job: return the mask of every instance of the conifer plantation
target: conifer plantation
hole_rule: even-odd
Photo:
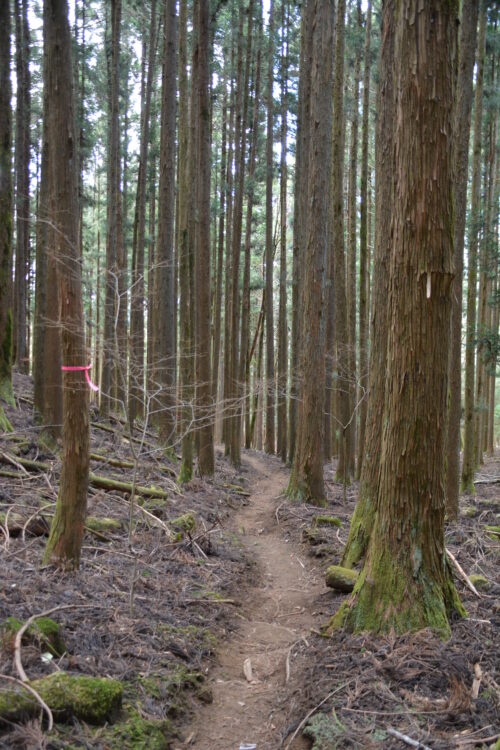
[[[500,132],[500,4],[493,0],[0,0],[0,697],[0,748],[206,750],[377,748],[500,748],[500,639],[498,557],[500,541]]]

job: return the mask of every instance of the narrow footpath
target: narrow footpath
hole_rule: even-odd
[[[251,580],[242,598],[242,607],[237,610],[242,624],[226,642],[218,645],[218,665],[212,673],[213,704],[202,707],[186,734],[187,746],[193,750],[239,750],[240,745],[256,745],[257,750],[276,750],[281,747],[281,730],[290,710],[287,692],[294,680],[287,681],[294,668],[292,654],[293,647],[300,639],[308,637],[310,628],[317,625],[314,613],[314,601],[324,589],[324,582],[311,562],[286,541],[277,520],[276,511],[283,499],[282,494],[288,483],[288,472],[277,459],[250,451],[243,454],[243,462],[251,494],[248,504],[233,517],[232,529],[257,565],[255,584]],[[290,747],[296,750],[310,746],[299,736]],[[297,721],[304,717],[294,716]]]

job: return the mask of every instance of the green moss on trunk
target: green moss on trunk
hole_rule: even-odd
[[[362,494],[364,490],[360,489],[360,495],[351,520],[348,537],[341,561],[342,566],[348,568],[352,568],[364,558],[370,537],[370,533],[373,526],[375,509],[373,504],[366,495]]]
[[[39,642],[43,649],[58,657],[62,656],[66,651],[66,647],[63,639],[61,635],[58,623],[47,617],[40,617],[30,625],[23,635],[24,642]],[[21,621],[13,617],[8,617],[0,626],[3,641],[13,639],[23,624]]]

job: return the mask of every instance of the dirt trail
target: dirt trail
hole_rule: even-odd
[[[246,452],[243,459],[243,466],[248,469],[249,488],[252,493],[248,504],[233,519],[233,529],[258,566],[255,585],[250,581],[240,610],[241,625],[226,643],[220,644],[218,656],[219,663],[212,676],[213,703],[201,709],[187,733],[188,746],[195,750],[236,750],[244,743],[255,743],[258,750],[277,750],[281,743],[280,729],[286,716],[287,702],[286,666],[290,648],[303,637],[307,637],[310,627],[315,625],[313,602],[324,589],[324,583],[310,563],[284,538],[276,519],[276,509],[282,501],[279,497],[288,482],[288,472],[277,459],[253,452]],[[251,661],[253,681],[249,682],[244,675],[243,666],[246,659]],[[302,738],[297,738],[292,745],[293,750],[309,747]]]

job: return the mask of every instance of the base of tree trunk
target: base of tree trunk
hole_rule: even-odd
[[[442,581],[437,580],[430,572],[421,567],[416,577],[412,577],[406,566],[392,556],[388,549],[379,549],[375,546],[359,576],[351,597],[343,604],[325,627],[324,634],[330,634],[339,628],[355,633],[366,631],[385,633],[393,631],[397,634],[429,628],[433,629],[442,639],[447,639],[450,635],[449,615],[464,617],[466,613],[460,601],[454,585],[448,563],[444,565],[445,572]]]

